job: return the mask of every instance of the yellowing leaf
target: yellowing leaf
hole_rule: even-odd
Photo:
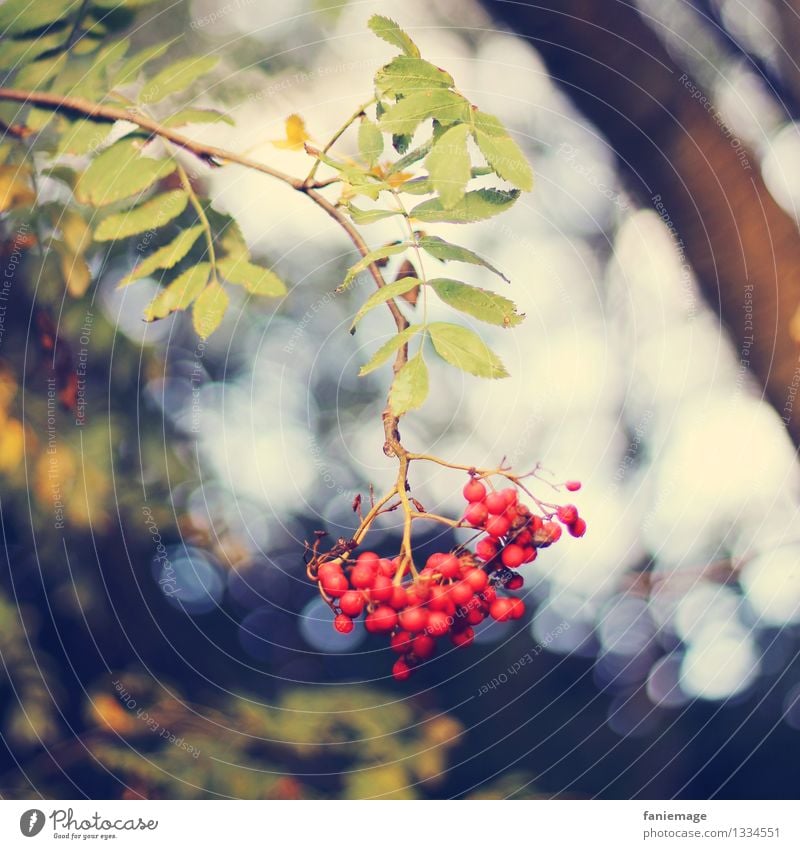
[[[98,241],[114,241],[161,227],[181,214],[187,206],[188,194],[181,189],[160,194],[143,203],[124,212],[112,215],[102,221],[95,231],[94,238]]]
[[[476,376],[491,378],[507,377],[508,373],[499,359],[486,345],[476,333],[462,326],[441,322],[433,322],[428,328],[435,350],[449,364]]]
[[[272,141],[274,146],[282,149],[299,150],[303,149],[304,143],[311,138],[306,131],[305,124],[302,118],[296,114],[292,114],[285,120],[285,125],[286,139]]]
[[[0,473],[8,474],[14,471],[20,463],[24,454],[24,431],[22,423],[15,419],[9,419],[3,423],[0,429]]]
[[[196,332],[201,338],[206,339],[217,329],[223,318],[229,303],[229,298],[224,288],[217,281],[213,281],[207,285],[194,302],[192,314],[193,325]]]
[[[0,212],[5,212],[12,209],[29,206],[34,203],[36,196],[29,182],[28,172],[18,166],[6,165],[0,167]]]
[[[69,250],[59,251],[61,272],[66,284],[67,292],[73,297],[82,297],[88,289],[91,283],[91,272],[82,254],[72,254]]]
[[[174,311],[185,310],[205,288],[208,282],[211,269],[210,263],[200,263],[182,273],[158,294],[145,310],[144,318],[147,322],[165,317]]]
[[[240,285],[253,294],[272,297],[276,297],[286,294],[287,290],[285,283],[272,271],[257,265],[243,258],[226,257],[217,264],[220,272],[229,282]]]
[[[429,380],[428,371],[420,351],[403,366],[395,377],[390,391],[389,404],[393,414],[399,416],[422,406],[429,393]]]
[[[136,280],[149,275],[158,270],[172,268],[182,259],[186,256],[203,231],[203,225],[196,225],[183,231],[171,242],[148,256],[139,263],[134,270],[120,281],[117,288],[123,288]]]

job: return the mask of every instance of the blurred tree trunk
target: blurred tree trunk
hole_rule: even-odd
[[[796,445],[800,445],[800,351],[790,332],[790,322],[800,302],[800,237],[795,221],[780,208],[765,187],[755,159],[719,120],[709,100],[683,73],[634,6],[620,0],[547,0],[510,3],[499,0],[483,0],[483,7],[537,47],[554,78],[584,114],[605,134],[634,193],[672,225],[707,299],[731,331],[739,351],[765,389],[767,396],[785,422]],[[745,309],[752,303],[752,316]]]

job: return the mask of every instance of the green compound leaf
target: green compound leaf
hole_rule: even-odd
[[[456,309],[484,322],[503,327],[516,326],[524,320],[524,315],[518,313],[515,304],[509,299],[488,290],[446,278],[437,278],[428,282],[443,302]]]
[[[467,144],[470,130],[466,124],[459,124],[449,129],[439,137],[425,161],[430,177],[431,182],[445,208],[451,208],[463,200],[467,183],[471,177],[470,160]]]
[[[336,292],[344,291],[358,274],[365,270],[374,262],[379,261],[403,251],[409,246],[405,243],[395,243],[380,247],[371,251],[352,266],[351,266],[346,275],[342,284],[336,290]]]
[[[188,194],[182,190],[174,190],[159,195],[127,211],[112,215],[102,221],[95,231],[94,237],[96,241],[113,241],[135,235],[161,227],[180,215],[185,209],[188,203]]]
[[[426,201],[413,208],[409,213],[411,217],[424,222],[472,223],[490,218],[503,212],[510,208],[520,195],[519,190],[507,191],[496,189],[479,189],[479,190],[467,192],[459,203],[449,208],[445,208],[440,199],[436,198]]]
[[[477,111],[473,113],[473,135],[483,156],[497,175],[523,190],[530,191],[533,186],[533,172],[524,154],[497,117]]]
[[[229,304],[229,296],[221,284],[216,281],[212,281],[202,291],[194,301],[192,312],[193,325],[196,332],[202,339],[207,339],[218,327],[224,316]]]
[[[398,25],[395,21],[381,15],[375,14],[369,20],[367,25],[372,32],[380,38],[403,51],[407,56],[416,57],[420,56],[419,50],[413,41]]]
[[[252,294],[271,297],[278,297],[286,294],[287,290],[286,284],[272,271],[251,262],[246,258],[228,256],[218,262],[218,271],[230,282],[242,286]]]
[[[400,370],[395,377],[391,387],[389,398],[389,405],[393,415],[400,416],[410,411],[421,407],[429,394],[429,377],[427,368],[420,352],[409,360]]]
[[[137,98],[140,103],[148,104],[161,101],[168,96],[184,90],[196,80],[211,70],[218,63],[218,57],[214,56],[187,57],[171,64],[159,72],[143,86]]]
[[[388,107],[380,120],[380,129],[393,135],[408,136],[412,135],[422,121],[434,117],[443,124],[450,124],[469,119],[469,104],[463,97],[455,92],[442,88],[414,92]]]
[[[173,267],[187,255],[203,231],[203,225],[197,225],[182,231],[171,243],[158,249],[140,262],[135,269],[120,281],[117,288],[122,288],[143,277],[150,275],[156,270],[169,269]]]
[[[163,318],[176,311],[187,309],[205,288],[209,280],[211,269],[210,263],[201,263],[186,270],[176,278],[158,294],[145,310],[144,317],[148,322]]]
[[[375,165],[384,148],[384,143],[383,136],[377,125],[366,117],[362,117],[358,132],[358,141],[359,151],[361,155],[371,167]]]
[[[379,97],[397,97],[439,88],[448,89],[454,87],[454,80],[449,73],[422,59],[408,56],[399,56],[377,71],[375,78],[375,86]]]
[[[173,172],[177,168],[173,159],[158,159],[142,156],[140,146],[133,140],[124,139],[111,146],[94,158],[76,185],[76,197],[80,202],[98,206],[110,204],[142,192],[158,180]]]
[[[418,246],[435,258],[444,262],[451,261],[457,261],[472,264],[486,268],[506,281],[510,282],[509,278],[487,261],[471,250],[455,245],[435,236],[422,236],[418,238]]]
[[[414,277],[406,277],[388,284],[374,292],[360,308],[355,316],[350,329],[351,334],[355,332],[356,325],[369,311],[387,301],[406,293],[420,284],[420,281]]]
[[[392,355],[403,345],[407,343],[415,335],[424,329],[424,325],[414,325],[396,334],[380,347],[365,365],[359,370],[359,376],[364,376],[387,362]]]
[[[428,325],[428,328],[435,350],[448,363],[468,373],[481,377],[493,379],[507,377],[508,373],[497,355],[489,349],[480,337],[473,331],[458,325],[442,322],[436,322]]]
[[[80,155],[93,152],[102,145],[110,133],[111,125],[81,119],[71,123],[63,130],[59,144],[56,150],[56,155],[68,154]]]

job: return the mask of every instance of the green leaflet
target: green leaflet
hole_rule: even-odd
[[[473,135],[481,152],[496,174],[521,189],[529,192],[533,186],[533,173],[531,167],[522,151],[496,117],[479,111],[473,113]]]
[[[15,87],[30,90],[34,90],[45,86],[58,74],[63,70],[67,60],[67,53],[61,53],[56,56],[38,60],[23,67],[16,76],[14,82]]]
[[[253,294],[272,297],[278,297],[286,294],[287,288],[284,282],[272,271],[257,265],[244,258],[228,256],[218,262],[218,270],[229,282],[240,285]]]
[[[435,143],[425,161],[433,186],[445,208],[451,208],[464,199],[466,185],[471,177],[470,160],[467,143],[470,130],[466,124],[459,124],[445,131]]]
[[[500,277],[507,282],[510,282],[509,278],[486,260],[470,250],[453,244],[435,236],[420,236],[417,244],[430,255],[442,261],[458,261],[484,267]]]
[[[63,131],[56,151],[56,155],[67,153],[78,155],[92,152],[102,145],[110,133],[112,125],[82,119],[69,123]]]
[[[229,303],[229,296],[223,287],[216,281],[212,281],[202,291],[194,301],[192,312],[192,320],[195,331],[202,339],[206,339],[217,329],[223,318]]]
[[[176,165],[172,159],[156,159],[142,156],[139,145],[133,140],[123,139],[105,150],[95,157],[78,181],[76,188],[76,196],[79,201],[97,206],[107,205],[139,193],[146,189],[157,180],[175,171]]]
[[[163,42],[144,48],[126,60],[117,73],[113,77],[111,81],[112,87],[122,86],[134,81],[144,65],[162,55],[174,44],[177,39],[171,39],[171,40]]]
[[[396,97],[439,88],[447,89],[454,87],[454,80],[447,72],[420,58],[405,56],[398,56],[378,71],[375,76],[375,86],[379,97]]]
[[[420,285],[420,281],[414,277],[406,277],[388,284],[375,291],[360,308],[354,318],[350,330],[351,334],[355,332],[356,326],[361,319],[371,310],[377,306],[403,294]]]
[[[502,327],[516,326],[524,320],[524,316],[518,313],[512,301],[493,292],[458,281],[445,278],[437,278],[428,282],[443,302],[456,309],[482,321]]]
[[[128,9],[137,9],[155,2],[155,0],[93,0],[93,5],[103,8],[114,9],[121,7],[124,7]]]
[[[210,123],[223,122],[234,126],[234,121],[228,116],[218,110],[210,109],[188,108],[178,112],[163,121],[163,126],[170,127],[175,127],[193,123]]]
[[[0,7],[0,32],[6,37],[43,28],[62,20],[75,11],[81,6],[81,0],[6,0]]]
[[[188,204],[188,194],[182,190],[175,190],[160,194],[149,200],[124,212],[112,215],[102,221],[95,231],[94,238],[98,241],[114,241],[161,227],[181,214]]]
[[[389,405],[393,415],[400,416],[412,410],[422,406],[429,393],[429,375],[421,351],[406,363],[395,376],[390,390]]]
[[[424,325],[414,325],[394,335],[385,343],[381,346],[364,366],[359,370],[359,376],[364,376],[387,362],[394,352],[396,352],[402,345],[407,343],[415,335],[424,329]]]
[[[396,243],[394,244],[386,245],[371,251],[352,266],[351,266],[346,275],[342,284],[335,291],[340,292],[347,288],[355,277],[360,273],[368,268],[372,263],[404,251],[407,247],[407,243]]]
[[[371,167],[375,165],[383,151],[384,145],[383,136],[376,124],[365,116],[362,117],[358,132],[358,143],[360,154],[367,162]]]
[[[387,108],[380,121],[380,130],[397,135],[411,135],[422,121],[433,117],[443,123],[451,123],[468,120],[469,103],[460,95],[446,88],[419,91],[415,91]]]
[[[498,378],[507,377],[508,373],[499,359],[475,332],[461,326],[440,321],[427,325],[435,350],[446,362],[468,373],[485,378]]]
[[[420,53],[416,45],[408,35],[401,29],[395,21],[381,15],[375,14],[369,20],[367,25],[375,35],[403,51],[406,55],[414,57],[419,57]]]
[[[354,222],[361,225],[365,225],[377,222],[386,218],[402,214],[399,210],[387,210],[381,209],[363,210],[350,204],[346,208],[348,213]]]
[[[201,263],[188,269],[178,276],[155,297],[145,310],[144,316],[146,321],[152,321],[163,318],[176,311],[187,309],[207,285],[211,270],[211,263]]]
[[[182,259],[186,256],[203,231],[203,225],[196,225],[183,231],[166,246],[160,248],[139,262],[135,269],[120,281],[117,288],[122,288],[141,278],[149,275],[158,270],[172,268]]]
[[[218,63],[218,56],[203,56],[201,57],[190,57],[179,60],[169,65],[156,74],[152,79],[145,83],[138,95],[138,101],[145,104],[159,102],[168,96],[184,90],[197,79],[211,70]]]
[[[411,217],[424,222],[470,223],[490,218],[510,208],[520,195],[519,190],[507,191],[496,189],[481,189],[467,192],[459,203],[446,209],[439,198],[434,198],[424,202],[413,208],[409,213]]]

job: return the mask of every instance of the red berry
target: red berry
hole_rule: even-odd
[[[381,558],[378,565],[378,571],[379,573],[388,577],[393,577],[396,571],[396,564],[391,560],[387,558]]]
[[[390,606],[399,611],[405,608],[408,603],[408,597],[405,588],[401,586],[394,586],[392,594],[389,600]]]
[[[454,603],[450,598],[447,588],[439,585],[435,585],[431,587],[431,597],[428,603],[430,610],[440,612],[451,615],[455,612],[455,607]]]
[[[410,650],[412,637],[407,631],[398,631],[391,636],[390,641],[390,646],[393,651],[399,654],[404,654]]]
[[[324,581],[327,576],[343,574],[342,568],[339,564],[329,563],[325,563],[319,567],[317,574],[320,581]]]
[[[425,568],[431,571],[436,570],[440,563],[449,556],[448,554],[443,552],[438,552],[429,556],[426,562]]]
[[[473,479],[466,484],[463,490],[463,494],[465,499],[470,502],[481,502],[486,494],[486,489],[483,483]]]
[[[360,592],[349,590],[342,594],[339,605],[343,613],[350,617],[357,617],[362,612],[364,605],[364,599]]]
[[[457,577],[460,572],[460,561],[455,555],[449,554],[444,557],[438,564],[436,568],[439,574],[446,579],[451,579]]]
[[[361,553],[356,560],[356,565],[363,565],[368,567],[374,571],[377,571],[381,558],[374,552],[367,551]]]
[[[348,616],[340,612],[334,619],[334,626],[337,631],[343,634],[346,634],[352,632],[354,627],[353,620]]]
[[[370,599],[375,602],[387,602],[392,598],[394,587],[390,578],[381,574],[374,576],[374,580],[372,587],[369,591]]]
[[[464,578],[476,593],[481,591],[488,585],[488,576],[481,568],[471,568],[465,573]]]
[[[476,502],[471,504],[467,509],[464,517],[466,522],[475,527],[479,527],[483,525],[489,515],[486,506],[481,502]]]
[[[536,548],[532,546],[525,546],[523,550],[524,554],[523,563],[529,563],[534,561],[537,557],[538,553]]]
[[[432,611],[429,616],[426,632],[433,637],[441,637],[449,631],[451,626],[451,621],[447,614],[441,611]]]
[[[415,656],[420,659],[426,659],[431,657],[434,653],[436,649],[436,642],[432,637],[426,634],[418,634],[412,641],[412,651]]]
[[[514,536],[514,542],[519,545],[524,547],[530,544],[532,540],[532,536],[530,532],[526,530],[524,530]]]
[[[335,598],[343,595],[347,591],[349,587],[347,579],[342,573],[332,573],[327,575],[321,582],[324,590],[328,596]]]
[[[505,546],[502,552],[501,559],[503,564],[510,568],[517,568],[524,562],[525,554],[523,547],[514,543]]]
[[[573,492],[577,491],[581,489],[581,481],[572,480],[566,482],[565,486],[568,491]]]
[[[538,531],[542,529],[543,525],[543,521],[540,516],[536,515],[532,515],[529,521],[529,527],[531,532],[535,534]]]
[[[367,564],[357,563],[353,568],[350,575],[350,581],[353,587],[361,589],[371,588],[376,577],[376,573],[374,569]]]
[[[497,598],[491,603],[489,611],[490,616],[497,621],[508,621],[511,617],[513,604],[512,599],[506,598]]]
[[[501,490],[500,494],[504,497],[506,502],[506,506],[509,507],[516,505],[518,501],[518,494],[516,488],[511,487]]]
[[[393,665],[392,674],[395,680],[402,682],[408,680],[411,674],[411,670],[404,658],[398,658]]]
[[[469,627],[461,631],[451,634],[451,640],[456,647],[465,647],[471,645],[474,640],[474,632],[473,628]]]
[[[549,544],[554,543],[562,536],[562,529],[557,523],[550,521],[543,523],[542,530],[545,536],[545,541]]]
[[[507,508],[509,506],[502,492],[491,492],[486,496],[485,503],[487,509],[490,514],[502,514]]]
[[[524,584],[524,580],[522,576],[518,574],[513,574],[506,583],[507,589],[512,590],[517,590],[521,588]]]
[[[379,605],[374,611],[368,614],[365,620],[365,626],[370,633],[378,633],[391,631],[397,624],[398,619],[396,611],[387,605]]]
[[[424,608],[416,607],[409,607],[399,613],[399,619],[400,627],[407,631],[414,633],[424,631],[428,623],[429,614]]]
[[[497,597],[496,589],[491,585],[486,587],[482,594],[482,598],[485,604],[489,605],[494,602]]]
[[[519,619],[525,614],[525,606],[523,601],[518,598],[509,599],[510,603],[510,619]]]
[[[585,534],[587,527],[585,520],[579,517],[568,528],[569,533],[574,537],[581,537]]]
[[[450,590],[450,597],[456,605],[466,605],[474,595],[474,590],[470,583],[465,580],[462,580],[452,586]]]
[[[469,611],[467,615],[466,620],[470,625],[476,625],[481,623],[485,618],[485,614],[479,609],[476,608]]]
[[[574,523],[578,517],[578,509],[573,505],[569,504],[557,508],[557,517],[563,524],[570,525]]]
[[[479,541],[476,546],[475,552],[478,557],[485,561],[491,560],[497,553],[497,544],[491,539],[484,538]]]
[[[507,534],[510,528],[510,523],[506,517],[501,515],[494,515],[489,517],[486,523],[486,529],[487,533],[494,537],[501,537]]]

